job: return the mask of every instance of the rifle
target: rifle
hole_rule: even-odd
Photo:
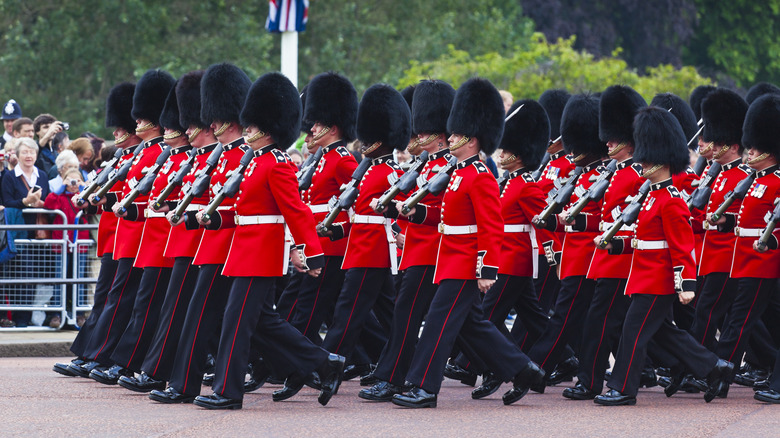
[[[189,205],[195,198],[203,195],[209,187],[211,179],[211,174],[216,167],[223,151],[223,144],[219,142],[206,161],[205,165],[199,172],[193,184],[184,196],[181,202],[178,203],[172,218],[174,223],[178,222],[181,218]]]
[[[357,167],[343,191],[338,197],[333,196],[329,202],[329,210],[328,214],[322,222],[317,225],[317,231],[323,235],[333,223],[340,212],[348,209],[353,205],[358,195],[359,191],[358,185],[366,172],[372,164],[372,159],[368,157],[364,157],[359,166]]]
[[[499,193],[502,193],[505,186],[509,179],[510,173],[508,170],[505,170],[501,176],[497,181],[499,188]]]
[[[235,196],[238,191],[244,175],[245,170],[254,157],[254,150],[248,149],[242,157],[238,166],[222,188],[214,197],[204,210],[202,221],[206,222],[210,221],[212,215],[221,204],[225,198],[229,198]]]
[[[707,159],[703,156],[699,156],[697,160],[692,169],[695,174],[700,177],[706,167],[707,163]]]
[[[564,206],[568,204],[575,189],[577,181],[583,172],[583,167],[576,166],[573,175],[567,179],[567,180],[548,201],[548,203],[544,210],[538,216],[533,219],[533,223],[538,226],[542,226],[551,215],[561,212]]]
[[[140,181],[121,202],[117,214],[122,215],[126,213],[128,208],[139,195],[147,195],[151,190],[157,175],[160,169],[171,155],[171,147],[166,145],[165,147],[158,157],[154,165]]]
[[[533,171],[531,175],[534,180],[537,181],[539,180],[544,170],[551,160],[551,155],[549,152],[545,152],[545,153],[541,162],[538,168],[534,171]]]
[[[577,203],[569,211],[565,219],[566,223],[571,223],[574,219],[584,208],[590,201],[598,201],[603,197],[609,185],[611,177],[612,177],[617,169],[618,164],[616,159],[612,159],[596,180],[590,187],[585,195],[579,199]]]
[[[714,213],[712,214],[711,219],[714,222],[718,221],[721,217],[728,209],[732,205],[735,200],[740,200],[744,199],[749,189],[753,183],[756,177],[756,173],[754,170],[750,175],[742,180],[729,192],[728,192],[723,201]]]
[[[439,173],[427,181],[413,194],[402,204],[401,212],[405,215],[409,213],[422,199],[429,194],[437,194],[446,189],[450,179],[451,174],[453,173],[457,165],[457,158],[452,157],[446,165],[440,169]]]
[[[182,184],[185,176],[190,173],[197,155],[197,149],[195,148],[190,150],[188,158],[180,167],[172,179],[159,195],[152,205],[153,210],[158,210],[162,208],[163,204],[176,188]]]
[[[690,210],[697,209],[703,209],[706,205],[712,192],[711,186],[719,174],[722,168],[720,164],[716,162],[713,162],[704,178],[700,182],[698,186],[691,195],[690,199],[688,201],[688,206]]]
[[[780,222],[780,203],[780,199],[775,199],[775,207],[771,215],[766,227],[764,229],[757,242],[757,246],[762,250],[766,249],[769,239],[772,235],[775,228],[778,222]]]
[[[109,175],[106,181],[95,194],[94,201],[96,203],[100,201],[118,181],[124,181],[136,158],[144,148],[144,141],[137,146],[133,153],[133,158],[128,160],[119,168],[113,169]]]
[[[106,165],[103,170],[91,181],[90,185],[85,188],[79,195],[77,200],[77,204],[79,207],[83,205],[87,202],[88,197],[107,181],[111,172],[115,167],[122,155],[123,151],[122,149],[117,149],[117,150],[112,158]]]
[[[650,190],[651,186],[650,180],[646,180],[642,185],[637,193],[623,211],[621,215],[605,234],[602,237],[598,245],[598,248],[605,249],[623,225],[632,225],[636,220],[644,202]]]
[[[391,186],[380,197],[374,210],[380,214],[395,197],[400,193],[407,193],[415,186],[417,179],[427,162],[429,155],[427,151],[423,151],[409,170],[400,177],[396,177]],[[391,176],[396,176],[394,172]]]
[[[319,148],[315,154],[310,154],[306,161],[303,164],[300,170],[296,174],[299,186],[299,191],[307,190],[310,187],[312,178],[314,173],[323,154],[323,149]]]

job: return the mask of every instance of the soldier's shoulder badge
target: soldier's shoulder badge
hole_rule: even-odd
[[[641,175],[642,173],[642,168],[641,164],[637,163],[635,163],[631,165],[631,168],[638,174],[636,175]]]
[[[522,179],[527,183],[531,183],[535,182],[534,178],[533,177],[530,173],[526,172],[526,173],[521,174]]]
[[[283,163],[287,161],[287,154],[284,152],[277,149],[273,149],[271,152],[276,160],[277,163]]]
[[[486,173],[490,171],[488,169],[483,162],[479,161],[475,161],[473,164],[476,169],[478,173]]]
[[[752,173],[752,169],[746,164],[742,163],[737,167],[748,175]]]
[[[342,146],[340,146],[335,149],[335,150],[340,156],[345,157],[351,155],[349,151],[346,147]]]
[[[387,162],[388,166],[397,171],[402,169],[399,164],[392,160],[388,161]]]
[[[670,186],[666,188],[670,194],[672,198],[682,198],[682,196],[677,188],[673,186]]]

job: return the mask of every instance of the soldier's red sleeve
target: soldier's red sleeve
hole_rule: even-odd
[[[477,224],[477,247],[478,251],[476,275],[478,279],[496,279],[500,260],[501,242],[503,234],[503,219],[501,213],[501,207],[497,182],[490,172],[478,173],[472,186],[469,194],[472,204]]]
[[[693,232],[689,220],[690,214],[686,204],[681,198],[673,198],[664,204],[661,214],[664,232],[669,249],[674,274],[675,292],[694,292],[696,288],[696,267],[693,254],[695,246]]]
[[[524,214],[529,221],[546,207],[546,196],[540,187],[534,183],[528,183],[523,186],[519,200],[520,200],[519,205]]]

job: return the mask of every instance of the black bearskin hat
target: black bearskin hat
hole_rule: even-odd
[[[243,70],[232,64],[225,63],[211,65],[206,71],[201,81],[201,109],[200,118],[204,124],[209,125],[215,121],[228,122],[237,122],[249,89],[252,83],[250,79]]]
[[[505,114],[503,100],[495,86],[487,79],[475,77],[468,80],[461,85],[455,94],[451,110],[446,127],[447,132],[458,134],[477,139],[480,145],[480,150],[489,156],[497,149],[503,133]]]
[[[745,117],[743,128],[742,145],[747,148],[754,148],[763,153],[769,153],[776,157],[780,156],[780,95],[771,93],[759,97],[751,104]]]
[[[196,70],[183,75],[178,81],[176,87],[176,96],[179,112],[179,122],[182,127],[189,128],[189,126],[194,126],[202,128],[207,128],[208,124],[203,123],[200,117],[201,107],[201,102],[200,87],[202,78],[204,74],[204,70]]]
[[[454,88],[446,82],[439,80],[423,80],[416,87],[412,104],[413,132],[418,133],[426,133],[431,134],[447,132],[447,122],[456,92]]]
[[[124,128],[127,132],[134,133],[136,128],[136,122],[131,113],[133,105],[133,97],[135,88],[135,84],[128,82],[123,82],[113,87],[109,93],[106,102],[106,116],[105,125],[107,128],[116,127]]]
[[[133,97],[133,106],[131,114],[134,119],[145,119],[150,121],[156,125],[160,124],[160,116],[171,88],[174,86],[175,80],[169,73],[159,70],[148,70],[137,83]]]
[[[671,93],[658,93],[651,102],[651,106],[669,110],[677,119],[681,125],[684,135],[688,141],[695,135],[698,130],[697,120],[694,113],[688,104],[681,98]],[[693,147],[698,147],[695,143]]]
[[[357,119],[357,135],[359,140],[368,145],[378,142],[382,142],[383,146],[389,146],[400,151],[407,147],[411,133],[411,113],[405,100],[399,92],[389,85],[383,84],[375,84],[368,88],[362,97],[359,107]]]
[[[300,123],[302,112],[301,101],[297,89],[287,77],[277,72],[271,72],[265,74],[254,82],[248,92],[244,106],[240,114],[240,122],[242,126],[247,127],[253,125],[271,136],[279,148],[285,150],[300,136]]]
[[[179,120],[179,111],[176,90],[177,81],[171,89],[166,99],[164,107],[160,117],[160,124],[162,127],[177,131],[183,134],[186,130],[186,128],[182,127]]]
[[[401,94],[404,99],[411,110],[412,106],[413,98],[415,91],[416,86],[415,85],[411,85],[406,87],[400,91]]]
[[[602,157],[607,155],[608,150],[605,142],[601,141],[599,137],[599,99],[591,94],[579,94],[571,97],[568,101],[562,113],[560,128],[564,150],[575,156],[586,154]]]
[[[622,143],[631,143],[633,140],[633,135],[632,128],[633,120],[638,110],[647,106],[646,102],[640,94],[630,87],[621,85],[615,85],[607,88],[602,94],[600,98],[599,109],[599,137],[603,142],[616,141]]]
[[[316,75],[308,85],[308,94],[303,118],[306,123],[314,124],[318,122],[328,126],[338,126],[341,131],[342,137],[346,142],[352,142],[356,137],[356,123],[358,108],[358,100],[357,93],[352,83],[345,77],[333,72],[327,72]]]
[[[522,105],[520,110],[505,122],[504,133],[499,147],[515,155],[521,159],[525,168],[536,169],[540,164],[550,138],[550,124],[544,108],[536,101],[528,99],[519,101],[513,104],[508,112],[509,116]]]
[[[567,91],[560,89],[551,89],[546,91],[539,97],[539,102],[546,111],[550,124],[550,140],[555,140],[561,135],[560,128],[562,112],[571,95]]]
[[[665,109],[652,106],[640,110],[636,116],[634,123],[634,160],[639,163],[669,165],[672,175],[686,171],[689,164],[689,153],[687,147],[687,142],[681,126],[677,119]]]
[[[745,97],[746,102],[750,105],[758,98],[766,94],[780,94],[780,88],[771,83],[763,82],[759,82],[750,88]]]
[[[302,90],[299,95],[301,103],[301,115],[303,116],[306,106],[306,100],[308,92],[308,83]],[[313,123],[308,123],[302,119],[300,127],[301,132],[307,135],[311,134],[311,130],[313,126]]]
[[[733,91],[720,88],[707,95],[701,106],[705,126],[702,133],[702,139],[706,142],[712,142],[726,145],[741,144],[742,128],[748,107],[744,99]]]
[[[690,106],[694,113],[697,123],[702,118],[701,105],[703,101],[712,91],[716,90],[716,87],[709,85],[702,85],[695,88],[691,93],[689,98],[689,102]]]

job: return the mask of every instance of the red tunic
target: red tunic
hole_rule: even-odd
[[[358,195],[353,206],[354,214],[348,223],[339,224],[343,229],[343,235],[349,235],[346,252],[342,265],[342,269],[358,268],[391,268],[391,257],[397,257],[396,253],[390,254],[389,240],[395,241],[390,228],[391,220],[376,212],[369,206],[372,200],[381,196],[390,186],[390,175],[394,174],[399,177],[403,174],[402,169],[392,159],[392,154],[372,159],[372,163],[360,181]],[[361,223],[365,221],[382,221],[382,223]]]
[[[228,254],[233,236],[234,228],[226,228],[215,230],[208,230],[204,231],[193,262],[194,265],[215,264],[224,264]],[[218,164],[211,175],[210,199],[218,192],[239,165],[241,159],[249,147],[244,144],[244,138],[240,138],[224,146]],[[234,198],[225,198],[217,211],[230,211],[234,210]]]
[[[702,250],[702,255],[699,264],[699,275],[703,276],[715,272],[730,272],[733,253],[736,237],[730,229],[726,232],[718,231],[717,227],[709,226],[705,223],[706,230]],[[725,197],[738,183],[749,175],[753,171],[746,165],[740,164],[742,160],[738,159],[724,166],[712,186],[713,190],[707,208],[706,213],[714,213],[722,203]],[[741,200],[735,200],[728,209],[726,213],[736,215],[740,209]]]
[[[503,234],[503,222],[500,212],[499,192],[496,180],[484,164],[475,155],[457,164],[444,195],[441,208],[428,208],[429,215],[439,210],[442,224],[440,230],[445,231],[442,235],[436,265],[434,283],[447,279],[473,280],[478,279],[496,279],[501,255],[501,241]],[[465,234],[448,234],[446,227],[476,227],[476,231]]]
[[[327,215],[327,204],[333,196],[339,197],[341,186],[349,182],[354,171],[358,165],[356,160],[346,148],[344,141],[338,141],[324,147],[323,154],[312,177],[310,187],[301,194],[304,203],[308,204],[314,213],[315,222],[320,223]],[[346,251],[347,239],[332,241],[327,237],[321,237],[320,242],[326,256],[344,256]],[[349,220],[347,212],[341,212],[334,222],[345,222]]]
[[[275,145],[269,145],[253,152],[255,156],[246,169],[239,191],[235,199],[234,210],[220,212],[221,227],[235,230],[222,275],[242,277],[279,277],[287,274],[290,246],[289,232],[296,243],[302,249],[308,268],[315,269],[324,265],[323,254],[315,228],[314,218],[310,210],[301,200],[298,194],[298,183],[295,173],[295,165],[287,154],[278,150]],[[238,220],[258,219],[274,223],[237,224]],[[259,258],[258,249],[263,251]]]
[[[641,177],[642,167],[638,164],[633,164],[633,159],[628,159],[618,164],[617,168],[604,195],[601,213],[600,231],[607,231],[622,213],[623,209],[628,205],[627,197],[636,195],[645,179]],[[586,277],[591,279],[606,278],[626,279],[631,265],[631,255],[611,255],[604,251],[595,251]],[[614,239],[629,239],[633,233],[629,230],[620,230]]]
[[[695,189],[693,182],[699,180],[699,178],[690,167],[686,171],[672,176],[673,184],[681,193],[685,200],[689,199]],[[695,242],[695,261],[699,264],[705,229],[703,227],[704,215],[704,211],[695,208],[691,213],[691,224],[693,229]],[[702,172],[705,175],[709,167]]]
[[[118,221],[118,217],[111,211],[105,211],[100,208],[101,216],[99,221],[97,245],[97,256],[99,257],[106,253],[113,253],[115,244],[115,237]],[[124,149],[121,157],[116,166],[116,170],[127,162],[131,159],[136,146],[132,146]],[[124,181],[118,181],[112,188],[110,192],[114,197],[119,197],[124,186]]]
[[[550,160],[537,183],[546,197],[553,188],[555,181],[567,177],[573,172],[576,167],[570,156],[563,151],[559,151],[552,155]],[[564,236],[564,232],[552,232],[545,230],[539,230],[537,237],[538,245],[544,252],[548,260],[560,260],[562,248],[562,243]],[[537,214],[542,212],[540,210]]]
[[[633,250],[630,245],[621,245],[620,241],[612,241],[622,247],[624,252],[633,252],[631,268],[626,287],[626,295],[639,294],[666,295],[684,291],[694,291],[696,287],[696,270],[693,256],[694,240],[689,220],[689,210],[679,191],[672,184],[672,180],[668,179],[652,185],[635,224],[635,238],[647,245],[660,245],[664,241],[667,248]]]
[[[123,258],[136,258],[140,244],[144,226],[144,219],[142,215],[135,220],[129,220],[121,217],[118,222],[113,256],[115,260]],[[152,167],[163,148],[162,137],[158,137],[145,143],[144,148],[136,157],[126,177],[126,182],[122,188],[120,199],[129,194]],[[140,195],[134,200],[135,204],[145,204],[148,200],[148,195]]]
[[[185,257],[194,258],[199,244],[203,234],[203,228],[189,229],[183,224],[172,228],[168,234],[164,257]],[[199,148],[196,152],[195,160],[189,173],[185,175],[182,181],[182,185],[174,190],[168,199],[178,202],[182,201],[186,193],[195,181],[197,170],[203,166],[211,153],[215,148],[217,143]],[[192,211],[196,211],[203,208],[208,204],[209,198],[209,193],[207,190],[201,197],[193,199],[190,204],[188,209]]]
[[[150,199],[156,199],[165,188],[171,178],[188,157],[187,151],[191,150],[191,146],[184,146],[171,150],[170,156],[160,169],[156,177],[146,202],[136,204],[140,216],[147,214],[141,241],[134,265],[139,268],[150,267],[172,267],[174,260],[164,255],[165,246],[160,243],[166,241],[171,228],[170,224],[162,213],[157,213],[147,210]]]
[[[401,262],[399,269],[404,270],[412,266],[435,266],[440,239],[440,235],[437,228],[439,221],[439,215],[432,218],[426,217],[422,224],[403,221],[406,225],[405,234],[405,244],[403,250]],[[438,170],[445,166],[452,157],[446,149],[430,155],[428,161],[421,172],[418,181],[426,181],[438,174]],[[418,204],[418,208],[423,210],[428,206],[440,209],[444,193],[442,192],[436,195],[428,194]]]
[[[766,215],[775,209],[774,201],[780,196],[780,172],[777,165],[756,173],[756,178],[748,192],[740,207],[735,235],[746,234],[752,234],[766,227]],[[744,277],[773,279],[780,278],[780,259],[774,250],[760,253],[753,249],[753,245],[759,238],[755,236],[736,237],[730,276],[734,278],[740,278]],[[776,240],[780,233],[780,229],[775,229],[774,235]]]
[[[604,199],[597,201],[591,201],[582,210],[577,220],[570,225],[565,227],[566,232],[563,244],[560,275],[561,279],[571,276],[586,276],[596,247],[592,240],[598,235],[601,212],[601,207]],[[571,198],[570,204],[565,208],[564,212],[575,204],[580,196],[584,196],[587,191],[599,174],[598,169],[602,162],[599,161],[584,167],[582,175],[578,178],[578,186]],[[584,226],[577,226],[577,222],[582,222]],[[576,227],[584,231],[574,231]]]
[[[501,254],[498,273],[515,276],[530,277],[534,275],[534,266],[537,261],[533,256],[535,242],[531,231],[537,232],[532,228],[531,219],[546,207],[545,195],[528,172],[526,174],[522,168],[510,174],[501,195],[501,208],[504,225]],[[518,231],[518,227],[524,228]]]

